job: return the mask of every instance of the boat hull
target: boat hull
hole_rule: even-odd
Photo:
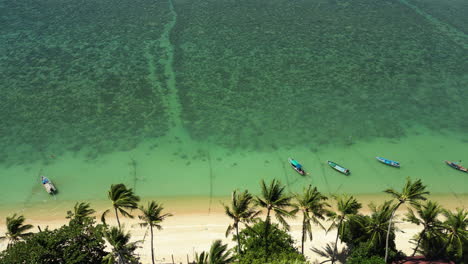
[[[468,173],[468,169],[463,167],[462,166],[450,161],[445,161],[446,164],[451,167],[455,169],[463,172]]]
[[[55,194],[57,191],[56,187],[55,186],[47,177],[41,176],[41,182],[47,193],[51,194]]]
[[[395,161],[380,157],[376,157],[376,159],[382,163],[393,167],[400,168],[400,163]]]
[[[305,176],[307,174],[304,170],[300,164],[301,168],[296,167],[293,161],[293,159],[289,158],[288,161],[293,169],[298,173],[303,176]],[[297,161],[296,162],[297,164]]]
[[[342,166],[336,163],[331,161],[327,161],[328,165],[337,171],[343,174],[348,175],[350,174],[350,170],[345,168]]]

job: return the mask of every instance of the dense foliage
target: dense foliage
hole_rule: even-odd
[[[196,254],[195,263],[202,264],[302,264],[309,263],[296,246],[298,242],[293,240],[284,216],[292,217],[296,214],[302,214],[302,238],[310,227],[304,219],[321,224],[319,220],[328,217],[329,230],[337,228],[335,243],[329,243],[322,249],[312,246],[312,251],[327,260],[321,263],[384,264],[386,255],[390,262],[404,258],[403,254],[397,250],[395,240],[398,230],[390,223],[397,218],[396,209],[405,200],[413,206],[402,220],[423,226],[421,232],[414,237],[415,246],[414,254],[419,253],[427,259],[445,259],[460,263],[466,263],[468,250],[468,212],[465,208],[449,212],[430,200],[423,203],[413,198],[425,198],[425,186],[418,180],[413,182],[408,178],[402,192],[385,190],[399,201],[386,201],[379,205],[370,204],[371,213],[365,215],[360,213],[361,204],[353,196],[343,195],[334,197],[337,204],[335,213],[330,209],[330,205],[324,201],[328,199],[315,188],[305,188],[303,194],[292,196],[286,192],[282,183],[274,179],[269,185],[262,181],[263,190],[260,196],[253,197],[247,190],[243,192],[234,191],[230,206],[225,206],[225,214],[234,221],[227,229],[227,235],[236,230],[232,239],[237,242],[236,247],[230,248],[220,240],[214,241],[209,251]],[[96,224],[93,216],[95,212],[88,203],[75,203],[74,209],[67,212],[69,223],[55,230],[46,230],[35,233],[26,232],[33,226],[25,223],[25,216],[15,214],[7,219],[7,232],[0,239],[9,239],[11,245],[0,254],[0,264],[45,263],[100,263],[113,264],[118,263],[139,264],[140,260],[136,251],[142,241],[133,241],[131,233],[123,230],[120,226],[109,226],[104,220],[102,224]],[[163,213],[164,209],[160,203],[150,201],[147,207],[139,206],[140,227],[150,227],[152,261],[155,263],[155,253],[153,241],[153,228],[157,230],[162,229],[162,222],[173,214]],[[123,190],[127,195],[118,196],[126,202],[118,205],[130,205],[135,208],[140,199],[134,199],[133,192],[122,184],[116,184],[111,186],[111,191]],[[257,205],[267,208],[265,221],[260,219]],[[336,242],[339,238],[347,246],[338,250]],[[303,213],[312,208],[315,220]],[[123,214],[133,217],[132,212],[124,210]],[[115,202],[117,196],[109,195],[110,201]],[[278,223],[272,221],[270,214],[275,215]],[[301,241],[301,248],[306,248],[305,241]],[[385,249],[388,243],[388,255]]]
[[[268,237],[267,239],[268,243],[265,248],[265,234],[266,222],[261,221],[250,228],[243,229],[239,234],[243,255],[237,255],[240,262],[245,264],[250,263],[254,264],[267,263],[271,261],[277,262],[279,263],[285,261],[289,262],[300,261],[305,261],[304,257],[294,245],[295,242],[289,233],[279,228],[278,224],[270,224],[269,227]]]
[[[58,229],[54,230],[45,230],[28,237],[25,241],[19,242],[15,244],[8,249],[0,253],[0,264],[45,263],[57,264],[64,263],[70,264],[87,263],[101,263],[102,259],[106,255],[103,237],[103,225],[95,225],[91,219],[87,219],[81,224],[75,221],[71,221],[69,225],[65,225]]]

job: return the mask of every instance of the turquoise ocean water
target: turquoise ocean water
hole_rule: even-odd
[[[0,130],[0,209],[15,207],[39,207],[44,204],[90,200],[104,200],[110,184],[123,182],[144,197],[210,197],[227,196],[235,188],[257,191],[261,179],[280,179],[293,193],[311,183],[326,193],[376,194],[389,187],[400,188],[406,177],[421,178],[433,193],[449,195],[455,200],[468,191],[468,175],[446,166],[443,160],[460,161],[468,167],[468,22],[466,16],[468,7],[464,1],[405,0],[395,1],[268,0],[242,1],[219,0],[119,1],[0,1],[0,116],[2,121]],[[54,198],[46,194],[39,182],[39,175],[46,175],[57,185],[59,192]],[[304,178],[293,171],[287,162],[288,156],[299,160],[310,174]],[[350,169],[351,176],[341,175],[328,167],[326,160],[332,160]],[[386,166],[376,161],[376,155],[402,162],[401,169]]]

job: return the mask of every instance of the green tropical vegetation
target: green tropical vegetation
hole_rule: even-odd
[[[253,197],[246,189],[244,192],[238,193],[237,191],[233,191],[230,206],[224,205],[225,214],[233,220],[233,224],[229,225],[226,231],[226,237],[235,229],[235,237],[237,240],[237,244],[238,254],[241,255],[242,251],[239,234],[239,224],[242,223],[247,226],[249,224],[257,220],[257,217],[260,211],[256,210],[255,205],[253,205]]]
[[[91,208],[89,203],[79,202],[77,202],[74,206],[73,211],[67,211],[67,215],[66,218],[71,220],[69,221],[77,221],[78,223],[82,223],[85,219],[89,218],[91,215],[95,213],[95,210]]]
[[[427,199],[428,192],[421,180],[412,180],[408,178],[401,192],[390,189],[384,190],[395,199],[376,204],[372,202],[367,206],[370,210],[366,213],[361,212],[362,204],[352,195],[332,195],[337,205],[332,207],[327,201],[329,197],[310,185],[305,188],[302,193],[288,193],[281,181],[273,180],[268,183],[260,181],[261,192],[257,197],[247,191],[234,190],[229,204],[223,204],[224,212],[231,222],[226,228],[226,238],[232,233],[232,239],[236,244],[231,248],[220,240],[215,240],[208,251],[204,251],[194,254],[194,264],[228,264],[232,263],[251,264],[316,264],[318,260],[306,258],[312,252],[321,258],[322,263],[382,264],[405,259],[405,255],[397,249],[396,238],[400,230],[393,224],[397,217],[397,208],[407,202],[407,213],[399,220],[421,226],[421,230],[412,240],[415,246],[410,255],[423,257],[428,260],[443,259],[457,263],[467,263],[468,241],[468,210],[459,208],[453,211],[446,210],[436,202]],[[89,203],[77,202],[67,214],[68,224],[54,230],[45,229],[38,232],[30,232],[33,225],[25,224],[26,217],[16,214],[6,217],[6,233],[0,239],[9,240],[7,248],[0,253],[0,264],[41,263],[77,263],[136,264],[142,263],[136,249],[144,242],[133,239],[131,232],[126,232],[119,221],[115,227],[105,222],[97,223],[94,210]],[[166,212],[162,204],[155,201],[148,201],[146,206],[138,206],[139,198],[122,184],[111,185],[109,196],[116,203],[115,212],[125,211],[122,215],[134,217],[128,209],[139,208],[139,225],[150,230],[151,247],[149,251],[152,263],[156,263],[155,256],[154,229],[161,230],[166,219],[173,215]],[[336,236],[324,248],[317,248],[312,240],[313,226],[329,230],[336,230]],[[287,221],[296,215],[301,215],[300,240],[296,241],[292,236]],[[308,237],[312,246],[309,253],[304,243]],[[275,220],[271,219],[272,213],[276,216]],[[261,217],[264,212],[265,218]]]
[[[159,230],[163,229],[161,223],[169,217],[173,215],[169,213],[162,213],[163,209],[163,205],[151,200],[148,204],[146,208],[142,206],[140,208],[142,215],[139,216],[139,219],[143,221],[139,226],[145,227],[149,226],[150,231],[151,247],[151,259],[153,264],[154,264],[154,241],[153,227]]]
[[[0,253],[0,264],[46,263],[71,263],[75,264],[84,263],[102,263],[103,258],[106,256],[104,236],[105,229],[103,225],[96,225],[93,219],[87,218],[81,222],[71,221],[66,225],[54,230],[50,230],[46,229],[40,232],[35,233],[25,238],[25,240],[14,244],[6,250]]]
[[[195,259],[195,263],[198,264],[226,264],[233,263],[234,259],[234,258],[229,251],[227,246],[226,244],[222,244],[222,240],[215,240],[212,244],[209,251],[207,252],[204,251],[199,254],[196,254]]]
[[[417,204],[414,209],[414,212],[410,207],[406,216],[405,221],[418,225],[423,225],[423,230],[417,235],[415,247],[412,256],[416,255],[419,251],[421,243],[424,243],[426,248],[429,247],[428,242],[430,245],[431,241],[436,241],[438,237],[437,232],[442,229],[442,221],[440,220],[440,216],[443,212],[442,208],[435,202],[431,201],[427,201],[426,203],[422,204]],[[431,251],[435,251],[439,249],[433,248],[426,252],[422,251],[421,253],[424,255],[429,255]]]
[[[113,184],[110,189],[108,193],[108,197],[111,201],[115,213],[119,228],[120,228],[121,224],[118,215],[118,211],[125,217],[133,218],[133,216],[126,210],[138,209],[137,203],[139,202],[140,198],[133,193],[132,189],[128,189],[124,184]],[[104,216],[108,210],[102,215]]]
[[[426,196],[430,193],[427,191],[425,191],[426,186],[423,185],[420,179],[413,182],[408,177],[406,183],[401,192],[399,192],[393,189],[388,189],[383,192],[390,194],[397,202],[393,209],[389,220],[387,232],[386,236],[385,253],[385,261],[387,261],[388,257],[389,240],[392,223],[394,217],[397,210],[402,204],[409,203],[416,206],[419,201],[427,200]]]
[[[22,215],[19,215],[15,214],[10,217],[7,217],[6,220],[7,231],[5,235],[5,236],[0,237],[0,239],[8,239],[9,241],[8,246],[9,246],[23,239],[29,235],[32,233],[28,232],[26,232],[34,227],[30,224],[24,224],[26,218]]]
[[[301,248],[301,253],[304,254],[304,244],[308,236],[311,242],[313,238],[312,231],[312,223],[318,225],[324,229],[326,228],[319,221],[325,219],[325,215],[330,214],[330,210],[325,209],[330,206],[326,201],[328,198],[324,195],[319,192],[316,187],[312,188],[310,184],[303,192],[302,194],[295,194],[296,203],[292,205],[296,210],[302,213],[302,225]]]
[[[333,255],[331,260],[332,264],[335,262],[335,257],[337,250],[339,237],[343,237],[346,229],[346,225],[342,224],[347,222],[351,216],[355,215],[362,206],[353,196],[344,195],[340,196],[336,196],[334,197],[337,203],[337,212],[331,212],[330,217],[332,223],[329,228],[329,230],[335,228],[337,229],[337,233],[334,245]]]
[[[107,254],[103,259],[103,263],[110,264],[118,263],[133,264],[139,263],[138,258],[135,253],[136,248],[137,249],[139,241],[134,242],[130,242],[131,235],[123,230],[119,227],[111,227],[104,231],[104,237],[111,246],[113,250]]]
[[[265,249],[265,261],[268,257],[268,237],[269,230],[271,223],[271,212],[273,211],[276,218],[283,227],[288,231],[290,227],[285,218],[288,217],[293,217],[294,215],[293,211],[289,211],[286,209],[292,205],[291,201],[293,197],[285,192],[286,186],[281,185],[281,183],[275,179],[267,185],[263,179],[261,182],[261,196],[256,197],[256,204],[267,211],[265,221],[263,238],[264,238],[263,244]]]
[[[304,257],[295,246],[295,241],[287,231],[280,225],[263,221],[260,221],[250,228],[246,228],[240,232],[239,239],[243,247],[243,254],[237,257],[240,263],[246,264],[251,263],[255,264],[268,263],[276,263],[300,261],[302,262],[306,261]],[[266,227],[268,224],[268,232],[265,234]],[[268,244],[264,244],[266,240]],[[269,236],[266,239],[265,236]]]

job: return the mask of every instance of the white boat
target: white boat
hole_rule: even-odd
[[[57,191],[56,187],[54,185],[47,177],[43,176],[41,176],[41,182],[45,189],[49,194],[55,194]]]

